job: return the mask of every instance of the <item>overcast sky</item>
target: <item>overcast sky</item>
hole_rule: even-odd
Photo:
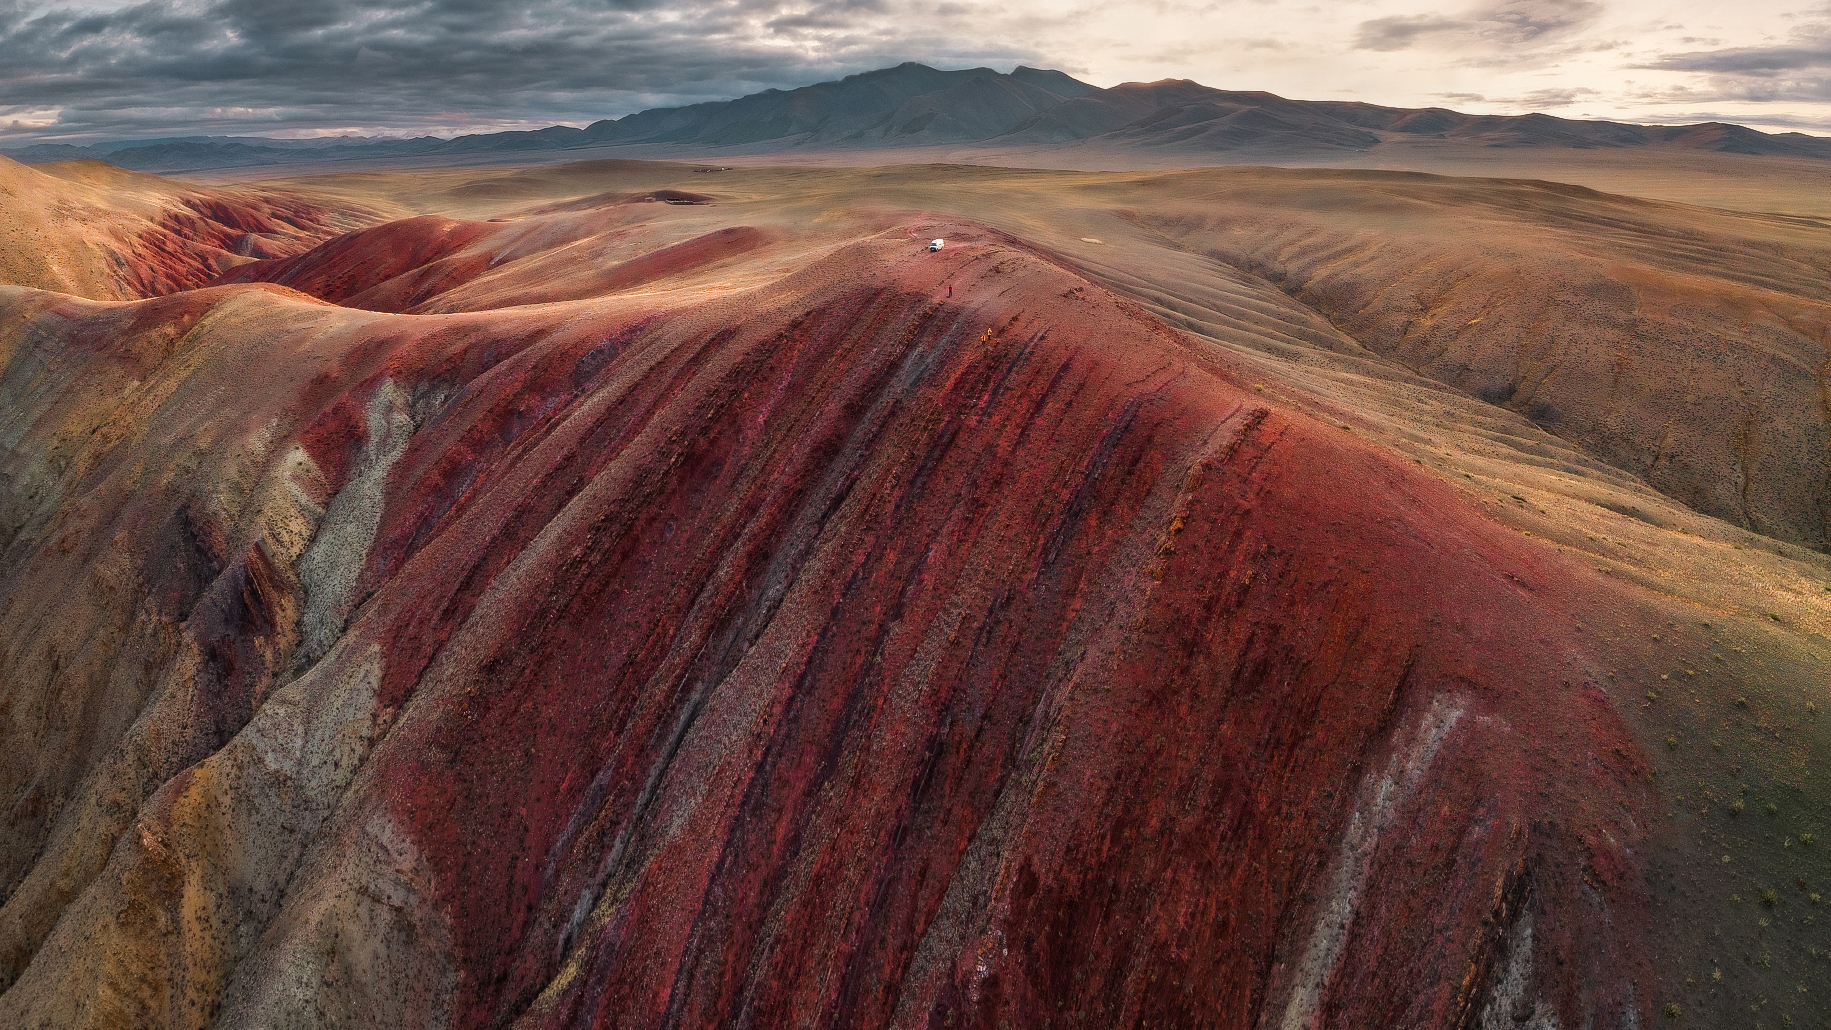
[[[1041,0],[989,3],[841,0],[783,3],[766,0],[562,0],[512,4],[493,0],[191,0],[32,2],[0,0],[0,144],[45,139],[87,140],[165,134],[289,135],[454,133],[586,123],[643,109],[799,85],[914,59],[943,68],[1035,66],[1059,68],[1095,84],[1184,77],[1222,88],[1269,90],[1296,99],[1356,99],[1398,106],[1672,122],[1718,119],[1831,134],[1831,1],[1738,0],[1441,0],[1243,0],[1071,3]]]

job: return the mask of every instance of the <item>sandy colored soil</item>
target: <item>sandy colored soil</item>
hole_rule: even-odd
[[[605,161],[632,161],[752,169],[880,168],[905,165],[952,164],[1020,170],[1040,169],[1147,172],[1229,167],[1341,168],[1420,172],[1463,177],[1534,179],[1583,186],[1616,195],[1819,220],[1831,219],[1831,162],[1821,159],[1615,148],[1584,150],[1561,147],[1496,147],[1423,139],[1388,142],[1370,152],[1328,153],[1306,150],[1250,155],[1200,154],[1136,147],[942,147],[749,154],[742,147],[699,148],[659,145],[626,145],[568,152],[355,162],[328,162],[288,167],[286,176],[309,178],[316,189],[367,181],[387,193],[429,174],[460,182],[510,171]],[[246,168],[196,172],[198,182],[228,184],[273,179],[274,169]]]
[[[380,213],[363,208],[327,209],[292,193],[256,188],[197,188],[92,162],[27,167],[0,157],[0,282],[100,299],[129,299],[193,288],[239,263],[301,252],[336,234],[377,220]]]
[[[1467,181],[1400,173],[1227,169],[1158,173],[1015,172],[984,168],[814,169],[696,172],[688,168],[612,162],[499,172],[347,177],[286,183],[343,202],[490,219],[613,185],[619,198],[673,183],[721,193],[718,206],[668,213],[681,236],[737,222],[794,233],[866,210],[959,214],[997,227],[1152,308],[1177,326],[1254,353],[1293,345],[1330,354],[1344,368],[1370,358],[1376,379],[1422,379],[1483,402],[1457,418],[1486,419],[1498,408],[1704,514],[1776,539],[1823,551],[1831,540],[1831,388],[1826,381],[1831,314],[1831,231],[1807,218],[1645,202],[1539,181]],[[501,289],[488,299],[446,299],[423,308],[524,303],[581,288],[575,277],[545,288],[579,253],[576,247],[490,274]],[[388,253],[419,222],[344,244]],[[609,238],[573,211],[560,232]],[[250,266],[235,274],[291,284],[286,271]],[[452,283],[469,276],[430,265],[414,277]],[[467,250],[478,271],[500,258],[490,244]],[[325,256],[311,267],[333,270],[360,266]],[[598,251],[611,264],[629,256],[611,245]],[[354,305],[401,311],[377,298]],[[305,282],[304,291],[345,302]],[[414,265],[415,251],[391,259]]]
[[[285,196],[357,231],[218,269],[198,289],[0,286],[0,907],[0,1026],[828,1026],[1628,1027],[1827,1024],[1831,660],[1829,228],[1796,214],[1698,207],[1542,183],[1370,171],[1232,169],[1113,173],[937,167],[783,169],[606,162],[570,166],[341,176],[241,185],[222,193],[258,207]],[[104,189],[100,213],[45,226],[47,254],[137,236]]]

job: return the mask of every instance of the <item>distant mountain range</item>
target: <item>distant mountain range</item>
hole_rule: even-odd
[[[187,137],[84,145],[42,144],[0,153],[26,163],[91,159],[134,170],[165,172],[339,161],[564,151],[655,144],[673,149],[744,154],[928,147],[1045,148],[1144,148],[1189,155],[1283,156],[1369,150],[1397,141],[1439,139],[1475,146],[1593,148],[1657,147],[1745,154],[1831,158],[1831,139],[1793,132],[1772,134],[1721,122],[1668,126],[1564,119],[1542,114],[1512,116],[1468,115],[1444,109],[1399,109],[1360,103],[1292,101],[1269,93],[1219,90],[1187,80],[1129,83],[1104,90],[1056,71],[1019,67],[1007,75],[987,68],[949,71],[910,63],[792,90],[769,90],[738,99],[651,110],[589,125],[444,138],[279,140],[256,137]]]

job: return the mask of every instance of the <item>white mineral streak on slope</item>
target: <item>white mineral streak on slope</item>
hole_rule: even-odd
[[[384,805],[374,805],[346,825],[327,831],[289,891],[287,904],[225,994],[224,1012],[216,1025],[224,1030],[308,1030],[327,1025],[395,1027],[401,1030],[436,1030],[451,1025],[458,978],[449,926],[443,914],[430,902],[432,871],[417,847],[394,823]]]
[[[357,470],[327,506],[316,536],[300,561],[299,575],[306,589],[306,606],[301,619],[302,637],[298,665],[303,668],[323,656],[342,633],[353,608],[355,586],[381,522],[387,474],[406,449],[415,429],[407,397],[393,381],[383,381],[366,407],[367,437]]]
[[[209,732],[210,689],[201,680],[204,661],[199,640],[187,633],[177,640],[175,655],[161,644],[160,619],[144,610],[117,616],[128,627],[128,638],[111,646],[109,700],[141,708],[132,725],[86,774],[37,853],[29,872],[0,909],[0,953],[28,963],[48,938],[58,918],[86,894],[111,859],[116,844],[142,814],[142,805],[164,783],[193,763],[192,747]],[[238,547],[263,550],[287,578],[317,530],[327,489],[321,473],[303,450],[293,445],[272,474],[260,479],[245,471],[220,481],[210,501],[225,525],[240,526]],[[70,603],[103,611],[110,602],[139,607],[142,590],[138,572],[122,565],[134,560],[117,550],[92,569],[88,601]],[[298,610],[292,586],[285,586],[270,599],[275,626],[271,646],[283,649],[295,632]],[[275,435],[271,427],[255,439],[247,467],[259,467]],[[0,1026],[6,1024],[12,1002],[0,1003]],[[94,594],[97,583],[108,584],[114,593]]]
[[[1317,1025],[1318,1009],[1325,988],[1341,960],[1341,950],[1356,911],[1382,834],[1392,826],[1397,812],[1416,792],[1446,736],[1464,716],[1461,700],[1438,696],[1403,745],[1395,748],[1383,775],[1376,782],[1371,776],[1365,781],[1337,856],[1319,917],[1296,971],[1292,993],[1277,1024],[1278,1030],[1311,1030]]]
[[[237,966],[294,892],[291,881],[323,824],[334,814],[372,745],[374,706],[381,665],[381,651],[372,645],[357,653],[341,648],[305,675],[275,693],[228,745],[195,768],[187,781],[171,780],[143,806],[133,826],[111,853],[106,869],[64,915],[32,966],[0,1000],[0,1026],[109,1027],[127,1025],[201,1026],[224,975],[240,975]]]
[[[1494,983],[1490,997],[1476,1024],[1476,1030],[1559,1030],[1555,1015],[1544,999],[1531,999],[1533,931],[1532,916],[1529,908],[1521,912],[1513,927],[1504,968]]]

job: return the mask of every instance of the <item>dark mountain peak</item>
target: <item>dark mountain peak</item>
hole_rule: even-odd
[[[905,78],[930,74],[943,74],[936,69],[916,61],[907,61],[896,65],[849,74],[838,79],[799,88],[804,89],[855,82],[892,78]]]
[[[1061,71],[1018,66],[1009,74],[1011,79],[1047,90],[1069,100],[1100,91],[1098,87],[1076,79]]]
[[[1519,115],[1475,115],[1442,108],[1406,109],[1349,101],[1300,101],[1263,91],[1222,90],[1182,77],[1099,88],[1056,70],[1019,66],[1007,74],[985,67],[943,70],[915,60],[792,89],[767,89],[735,99],[653,109],[577,129],[568,126],[437,139],[270,140],[238,137],[180,137],[75,146],[48,143],[7,152],[32,164],[94,157],[123,168],[165,172],[314,161],[514,152],[547,152],[620,145],[663,145],[694,148],[740,147],[751,153],[942,146],[1147,148],[1181,153],[1202,164],[1220,155],[1249,153],[1264,158],[1373,149],[1427,138],[1483,147],[1615,148],[1648,146],[1742,154],[1831,158],[1831,139],[1796,133],[1771,134],[1719,121],[1669,127],[1561,118],[1541,112]]]
[[[916,61],[908,61],[891,67],[856,73],[834,80],[786,91],[791,94],[812,90],[830,90],[850,85],[891,83],[908,88],[937,88],[942,84],[968,79],[1000,76],[994,69],[983,67],[953,70],[941,70]]]
[[[1218,93],[1222,91],[1215,87],[1208,86],[1190,79],[1166,78],[1147,82],[1128,82],[1119,84],[1112,89],[1134,92],[1171,89],[1198,90]]]
[[[1167,78],[1150,82],[1127,82],[1095,94],[1091,94],[1085,99],[1096,99],[1101,96],[1137,98],[1154,98],[1164,102],[1188,102],[1193,99],[1217,97],[1227,95],[1224,91],[1187,79],[1171,79]]]
[[[584,132],[587,143],[645,143],[782,148],[809,146],[866,147],[973,143],[995,137],[1037,114],[1099,90],[1062,73],[1033,69],[1008,75],[986,67],[944,71],[913,61],[792,90],[756,93],[730,101],[647,111],[613,122],[598,122]]]

